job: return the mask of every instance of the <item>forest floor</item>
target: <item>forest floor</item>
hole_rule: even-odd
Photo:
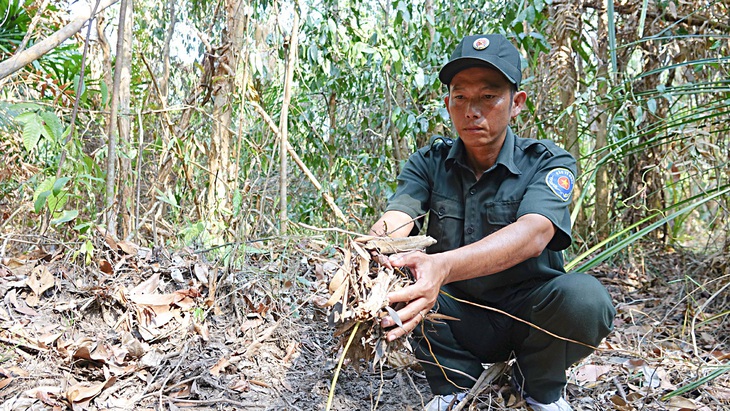
[[[328,277],[338,266],[340,256],[335,247],[316,240],[304,238],[242,246],[235,252],[246,253],[246,266],[235,270],[205,259],[209,252],[144,248],[100,234],[91,243],[49,243],[32,251],[4,256],[0,264],[0,410],[325,410],[341,350],[341,341],[327,325],[327,311],[312,302],[327,296]],[[566,396],[576,410],[730,410],[730,323],[729,270],[726,256],[700,256],[647,244],[633,250],[622,265],[605,265],[591,272],[610,290],[618,309],[614,330],[597,352],[570,369]],[[378,370],[357,370],[349,363],[341,368],[330,409],[337,410],[420,410],[431,395],[423,373],[409,356],[397,356],[398,360]],[[487,385],[465,409],[527,409],[503,375]],[[3,236],[3,255],[9,242],[31,241],[31,237]]]

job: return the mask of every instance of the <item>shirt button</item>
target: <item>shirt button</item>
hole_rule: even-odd
[[[469,192],[472,196],[473,195],[477,192],[476,191],[473,187],[472,190],[471,188]]]
[[[445,212],[445,211],[444,207],[440,207],[438,211],[438,215],[442,217]]]
[[[468,227],[466,231],[467,234],[469,235],[473,234],[474,230],[472,227]]]

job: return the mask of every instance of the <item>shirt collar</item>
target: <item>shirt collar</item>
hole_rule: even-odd
[[[505,139],[502,147],[495,163],[488,171],[493,169],[499,164],[501,164],[507,168],[512,174],[520,175],[521,173],[520,169],[514,164],[515,136],[510,127],[507,127]],[[456,138],[452,146],[446,159],[446,169],[450,170],[454,163],[464,167],[468,168],[465,159],[465,147],[461,138]]]

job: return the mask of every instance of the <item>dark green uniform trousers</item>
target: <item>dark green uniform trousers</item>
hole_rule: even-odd
[[[463,374],[477,379],[483,370],[482,363],[494,363],[516,357],[517,362],[513,372],[517,384],[529,396],[542,403],[550,403],[559,399],[566,382],[566,369],[592,352],[591,348],[552,337],[544,332],[499,313],[457,301],[441,293],[434,311],[460,319],[458,321],[448,320],[441,323],[425,321],[417,326],[412,338],[416,356],[422,363],[432,392],[437,395],[451,394],[472,387],[475,381]],[[479,298],[466,295],[447,285],[441,289],[455,297],[502,310],[560,336],[596,347],[612,329],[615,312],[610,296],[604,287],[592,276],[580,273],[569,273],[544,281],[533,280],[513,286],[498,288]]]

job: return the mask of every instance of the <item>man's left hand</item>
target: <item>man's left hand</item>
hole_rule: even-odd
[[[441,285],[445,282],[448,275],[448,268],[441,263],[438,254],[431,255],[420,252],[412,252],[403,254],[397,254],[390,256],[390,262],[393,267],[408,267],[416,280],[416,282],[397,291],[392,292],[388,295],[389,303],[393,304],[401,302],[406,303],[405,307],[396,312],[403,326],[395,328],[386,333],[388,341],[392,341],[409,333],[415,329],[434,305],[437,299]],[[389,316],[383,319],[381,324],[385,329],[396,325],[394,320]]]

